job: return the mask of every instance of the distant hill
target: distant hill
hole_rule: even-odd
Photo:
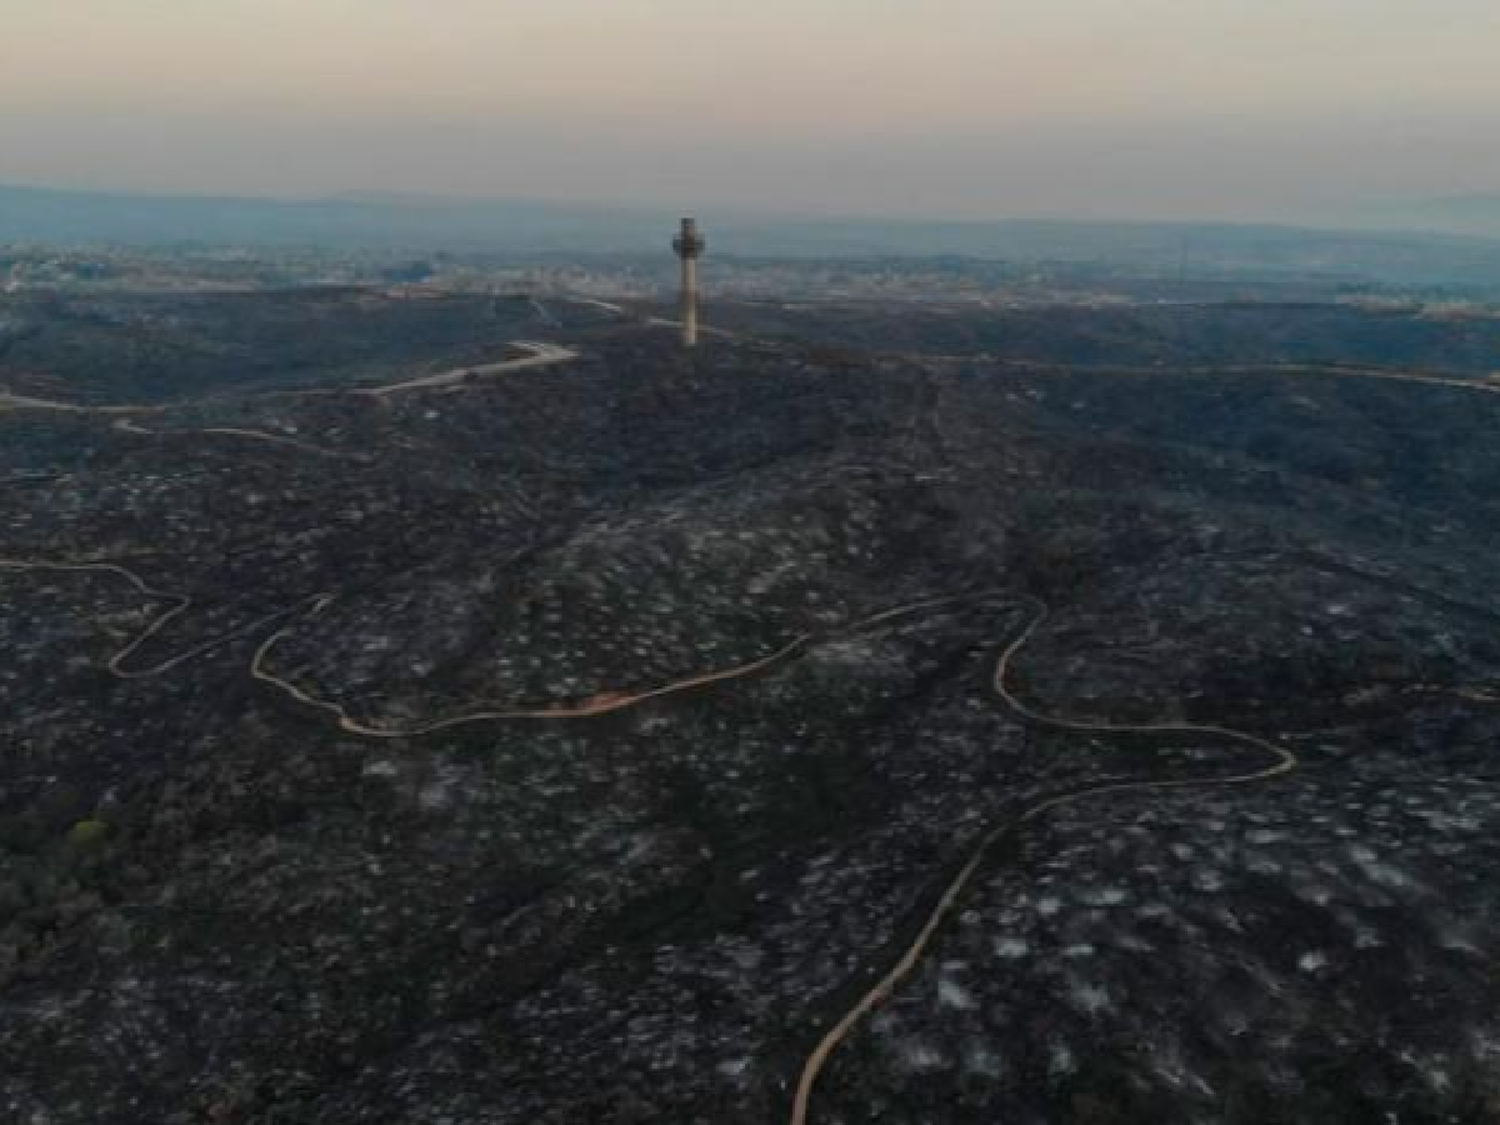
[[[574,253],[595,249],[625,253],[659,245],[670,216],[625,210],[553,205],[521,201],[477,202],[353,195],[313,200],[291,200],[76,192],[0,185],[0,239],[65,243],[110,242],[145,245],[217,244],[306,245],[336,248],[491,248],[540,253]]]
[[[1500,194],[1482,194],[1412,201],[1385,205],[1373,211],[1370,217],[1384,225],[1398,225],[1416,229],[1500,239]]]
[[[817,258],[962,256],[1019,261],[1086,262],[1138,271],[1315,277],[1425,284],[1500,285],[1500,201],[1453,201],[1450,206],[1482,216],[1487,205],[1496,209],[1494,240],[1447,233],[1347,232],[1264,225],[1028,221],[934,222],[793,218],[705,213],[713,251],[744,256]],[[520,255],[661,254],[676,215],[663,210],[525,201],[478,201],[355,194],[311,201],[118,194],[0,186],[0,241],[76,244],[303,246],[342,249],[493,252]]]
[[[1163,274],[1180,270],[1246,276],[1294,276],[1423,284],[1448,283],[1500,284],[1500,241],[1442,234],[1322,230],[1269,225],[1016,221],[976,223],[892,223],[834,221],[720,228],[719,248],[753,246],[761,253],[817,257],[954,255],[1024,261],[1085,262]]]

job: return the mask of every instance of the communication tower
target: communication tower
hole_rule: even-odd
[[[697,276],[697,263],[706,250],[706,241],[700,233],[695,218],[682,218],[680,233],[673,243],[673,247],[681,263],[681,309],[682,341],[685,348],[696,348],[699,337],[699,298]]]

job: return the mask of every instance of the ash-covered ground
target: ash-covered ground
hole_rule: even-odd
[[[0,300],[0,1121],[42,1125],[238,1123],[766,1123],[809,1123],[1464,1123],[1500,1120],[1500,844],[1499,387],[1484,375],[1489,325],[1314,308],[1152,310],[1150,344],[1113,352],[1130,319],[1117,312],[1027,313],[1024,333],[979,310],[914,313],[828,310],[812,345],[762,307],[717,310],[743,334],[686,354],[642,313],[585,303],[328,292]]]

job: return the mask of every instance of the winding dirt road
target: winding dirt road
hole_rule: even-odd
[[[191,599],[186,596],[156,589],[138,574],[119,564],[100,562],[72,563],[0,559],[0,570],[19,572],[97,573],[108,574],[122,578],[149,600],[173,603],[171,607],[153,620],[144,631],[111,659],[106,667],[110,673],[123,680],[145,679],[169,671],[190,659],[198,653],[190,653],[149,669],[132,672],[125,669],[124,664],[140,649],[192,606]]]
[[[0,390],[0,412],[34,411],[72,414],[113,416],[160,413],[167,408],[160,406],[123,405],[119,406],[91,406],[68,403],[22,395]]]
[[[605,691],[579,703],[532,706],[497,706],[412,726],[396,728],[373,726],[352,717],[340,703],[318,697],[266,667],[272,653],[296,628],[290,625],[268,638],[256,651],[249,668],[253,678],[278,690],[300,704],[331,716],[343,732],[370,739],[399,740],[418,738],[469,725],[492,722],[577,720],[597,717],[637,707],[650,701],[759,675],[799,657],[810,647],[840,637],[860,634],[882,624],[939,608],[967,604],[992,595],[961,595],[912,602],[868,617],[830,634],[801,634],[764,658],[723,670],[698,675],[653,688],[627,692]],[[317,616],[336,600],[332,594],[318,597],[307,617]]]
[[[459,386],[474,378],[485,378],[518,371],[541,368],[569,362],[580,357],[576,351],[547,342],[518,341],[512,345],[531,354],[525,357],[485,365],[459,368],[372,388],[351,388],[349,393],[380,398],[412,391]]]
[[[248,669],[252,678],[279,691],[297,703],[330,716],[344,732],[371,739],[396,740],[416,738],[478,723],[512,721],[563,721],[593,718],[640,706],[650,701],[756,676],[799,657],[812,646],[845,636],[859,635],[881,625],[929,611],[992,599],[997,595],[981,594],[929,598],[888,609],[828,634],[801,634],[765,657],[724,670],[697,675],[654,688],[634,691],[605,691],[579,703],[487,708],[406,728],[382,728],[356,721],[341,704],[320,698],[267,668],[268,658],[296,627],[288,626],[275,632],[256,648]],[[140,680],[162,675],[233,640],[239,639],[305,609],[305,618],[317,617],[338,599],[334,594],[321,594],[265,616],[146,669],[128,670],[126,662],[195,604],[189,596],[157,589],[137,573],[118,563],[38,561],[0,558],[0,572],[102,573],[122,578],[147,599],[173,603],[109,660],[107,670],[120,680]]]
[[[137,652],[191,608],[194,603],[188,596],[156,589],[138,574],[119,564],[100,562],[72,563],[0,559],[0,570],[14,572],[102,573],[123,578],[147,599],[174,603],[171,607],[156,617],[106,664],[106,670],[120,680],[133,681],[154,678],[171,671],[230,642],[255,633],[267,626],[296,612],[298,607],[276,611],[229,632],[213,638],[148,668],[129,671],[125,665]]]
[[[242,396],[247,399],[324,398],[341,395],[362,395],[371,398],[385,398],[419,390],[461,386],[470,380],[568,363],[580,356],[576,351],[542,341],[517,341],[509,346],[529,354],[520,358],[448,370],[374,387],[336,387],[332,389],[282,390]],[[0,389],[0,413],[11,411],[43,411],[54,414],[91,414],[104,417],[128,417],[134,414],[164,414],[171,409],[171,404],[138,405],[128,404],[115,407],[93,407],[75,402],[58,402],[53,399],[38,399]],[[189,431],[165,431],[174,434],[215,434],[307,445],[278,435],[232,428],[206,428]],[[149,435],[152,431],[136,428],[131,431]]]
[[[166,430],[153,430],[142,427],[127,418],[114,423],[114,430],[138,436],[169,438],[184,438],[202,435],[237,438],[268,443],[295,450],[318,457],[341,460],[360,460],[356,456],[321,447],[308,442],[268,432],[234,427],[210,427]]]
[[[1255,735],[1219,726],[1176,723],[1133,725],[1051,716],[1035,709],[1015,695],[1006,682],[1015,659],[1049,617],[1047,606],[1027,598],[1033,614],[1024,629],[1001,653],[992,682],[993,690],[1011,711],[1032,724],[1064,731],[1088,733],[1200,735],[1239,744],[1269,755],[1265,768],[1233,775],[1154,781],[1113,782],[1041,801],[984,835],[894,966],[879,979],[819,1041],[801,1069],[790,1118],[791,1125],[807,1125],[816,1083],[833,1055],[872,1010],[887,999],[914,971],[999,840],[1056,809],[1106,795],[1254,785],[1293,773],[1300,766],[1297,756],[1285,748]]]

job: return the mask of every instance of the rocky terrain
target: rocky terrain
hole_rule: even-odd
[[[591,303],[321,290],[270,295],[0,297],[0,1121],[45,1125],[236,1123],[1225,1123],[1464,1123],[1500,1120],[1500,895],[1491,879],[1500,825],[1500,518],[1495,326],[1318,306],[952,315],[907,307],[713,310],[736,333],[685,356],[666,327]]]

